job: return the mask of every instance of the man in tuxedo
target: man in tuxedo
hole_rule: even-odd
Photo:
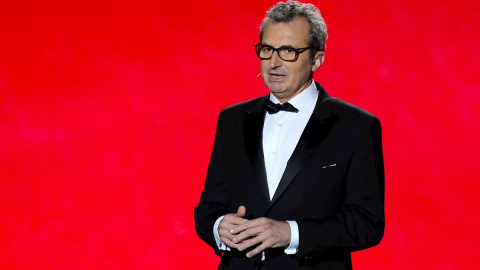
[[[219,269],[352,269],[350,252],[367,248],[378,244],[383,237],[384,227],[384,175],[380,124],[377,118],[364,110],[332,97],[317,83],[313,81],[313,73],[319,69],[324,60],[325,43],[327,36],[325,23],[319,11],[315,6],[294,1],[278,3],[268,11],[260,30],[260,42],[255,46],[260,62],[262,79],[271,94],[225,108],[220,113],[213,150],[204,188],[198,205],[195,209],[195,223],[198,236],[212,247],[221,258]]]

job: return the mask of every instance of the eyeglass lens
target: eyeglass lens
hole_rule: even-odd
[[[281,47],[277,49],[274,49],[273,47],[265,45],[260,45],[258,49],[258,56],[262,59],[267,59],[271,58],[274,52],[277,51],[279,55],[282,60],[290,61],[296,59],[297,55],[297,53],[295,49],[290,47]]]

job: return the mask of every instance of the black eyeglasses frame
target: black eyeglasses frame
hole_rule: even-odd
[[[266,60],[271,59],[271,58],[276,51],[281,60],[288,62],[295,62],[298,58],[299,54],[309,49],[313,49],[314,47],[311,46],[302,48],[296,48],[289,46],[282,46],[278,48],[275,48],[271,46],[259,43],[254,45],[255,47],[256,55],[262,60]],[[281,57],[278,51],[282,49],[291,49],[295,51],[295,58],[291,60],[286,60]],[[264,58],[260,57],[260,52],[261,46],[268,47],[272,49],[272,54],[270,57],[266,58]]]

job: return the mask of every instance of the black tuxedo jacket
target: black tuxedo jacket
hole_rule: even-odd
[[[212,247],[221,258],[219,269],[351,269],[350,252],[374,246],[382,239],[384,230],[384,174],[380,122],[375,116],[359,108],[335,98],[330,97],[317,82],[319,96],[316,106],[287,165],[286,169],[272,200],[269,198],[262,147],[262,132],[265,114],[264,103],[268,95],[228,107],[220,113],[213,150],[204,188],[199,204],[195,209],[195,223],[198,236]],[[296,255],[286,255],[283,248],[266,250],[264,262],[260,256],[248,259],[243,252],[236,250],[220,252],[214,239],[213,228],[217,218],[228,213],[235,213],[241,204],[247,208],[246,218],[251,219],[266,217],[277,220],[295,220],[299,227],[299,247]]]

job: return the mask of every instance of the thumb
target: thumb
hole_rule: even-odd
[[[246,214],[246,210],[245,205],[244,207],[243,205],[239,207],[236,214],[237,217],[244,217]]]

